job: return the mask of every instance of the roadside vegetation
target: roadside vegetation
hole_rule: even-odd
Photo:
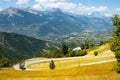
[[[22,70],[23,70],[27,69],[25,67],[25,60],[21,60],[19,64],[19,68]]]
[[[95,50],[94,55],[97,56],[98,54],[97,50],[96,52]]]
[[[0,68],[5,67],[10,67],[11,65],[10,64],[10,60],[7,58],[2,58],[4,59],[0,59]]]
[[[116,15],[115,15],[113,19],[112,18],[113,24],[115,27],[115,29],[112,33],[113,38],[111,42],[111,49],[114,53],[115,51],[115,56],[117,60],[118,63],[117,64],[115,68],[115,69],[119,74],[120,72],[120,16]]]
[[[55,65],[53,60],[52,59],[49,65],[49,66],[51,70],[55,69]]]
[[[81,48],[78,50],[74,50],[74,48],[69,48],[67,44],[66,43],[62,43],[62,44],[61,48],[53,50],[46,50],[42,51],[44,52],[42,56],[43,57],[52,58],[56,58],[69,57],[82,56],[88,55],[86,54],[88,53],[87,50],[95,47],[93,42],[89,41],[86,40],[86,41],[81,44],[80,45],[79,47]],[[101,42],[100,44],[102,45]]]

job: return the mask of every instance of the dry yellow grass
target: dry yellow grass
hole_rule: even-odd
[[[38,57],[37,58],[33,58],[25,60],[26,61],[38,60],[44,60],[48,58]]]
[[[88,58],[78,59],[65,60],[59,61],[55,61],[56,69],[54,70],[50,70],[49,67],[49,62],[33,64],[28,67],[32,69],[36,71],[17,71],[12,68],[2,69],[0,71],[0,80],[120,80],[120,75],[116,73],[117,72],[111,70],[112,68],[116,63],[117,62],[111,62],[100,64],[93,65],[87,66],[78,66],[78,64],[81,64],[86,63],[99,61],[106,60],[114,59],[114,55],[111,51],[111,53],[104,54],[100,54],[97,56],[93,56]],[[100,52],[105,51],[109,49],[109,44],[106,44],[102,46],[93,50],[89,50],[89,55],[93,55],[93,52],[97,50]],[[74,66],[72,67],[69,66]]]
[[[94,55],[92,54],[96,51],[98,51],[99,54],[105,51],[110,49],[110,44],[108,43],[106,43],[101,46],[96,47],[92,49],[89,49],[88,51],[88,55]]]
[[[95,47],[97,48],[93,50],[89,50],[88,53],[87,57],[88,55],[88,57],[83,58],[71,59],[66,60],[54,61],[56,66],[56,69],[60,70],[58,69],[63,69],[72,68],[80,65],[81,64],[85,64],[93,62],[97,62],[107,60],[111,60],[115,59],[114,56],[113,52],[105,53],[101,53],[109,50],[109,44],[107,43],[99,47]],[[36,63],[28,66],[30,69],[35,71],[42,70],[49,70],[49,63],[51,62],[44,62],[42,63]],[[93,55],[94,51],[98,51],[100,53],[98,54],[100,55],[96,56]]]
[[[77,67],[68,69],[56,70],[39,71],[16,71],[10,68],[11,69],[4,69],[0,70],[0,80],[118,80],[120,79],[120,75],[113,71],[111,71],[112,67],[117,63],[115,62],[110,62],[108,63],[100,64],[88,66],[80,67],[81,66]]]
[[[81,64],[85,64],[93,62],[97,62],[107,60],[111,60],[115,59],[114,56],[114,54],[110,53],[106,53],[108,54],[103,54],[96,56],[91,56],[87,58],[82,58],[74,59],[66,60],[54,61],[56,66],[56,69],[65,69],[75,67],[80,65]],[[36,63],[28,66],[29,68],[30,69],[35,71],[42,70],[49,70],[49,63],[51,62],[45,62],[41,63]]]

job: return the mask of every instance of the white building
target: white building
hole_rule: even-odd
[[[77,51],[81,50],[81,47],[77,47],[73,49],[73,51]]]

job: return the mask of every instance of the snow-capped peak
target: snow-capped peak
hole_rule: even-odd
[[[101,18],[105,16],[103,15],[98,12],[94,12],[90,14],[89,13],[88,17],[92,17]]]
[[[32,8],[27,8],[26,11],[33,14],[39,14],[39,11],[36,10]]]
[[[18,16],[22,16],[22,15],[18,13],[18,9],[13,7],[11,7],[6,9],[0,12],[3,13],[1,14],[12,16],[17,15]]]
[[[44,10],[45,14],[56,13],[62,13],[62,10],[57,8],[54,8],[50,9],[45,11]]]

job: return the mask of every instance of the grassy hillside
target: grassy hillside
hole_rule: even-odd
[[[88,50],[88,54],[82,58],[74,58],[63,60],[65,59],[61,60],[56,60],[54,61],[56,66],[56,68],[57,70],[62,69],[64,69],[76,67],[81,65],[84,64],[95,62],[97,62],[109,60],[114,60],[115,58],[114,53],[109,50],[110,46],[109,48],[109,43],[107,43],[101,46],[96,47],[92,49],[90,49]],[[49,70],[49,65],[50,61],[46,62],[40,63],[36,63],[28,66],[31,70],[35,71],[42,70]],[[98,55],[96,56],[94,56],[94,51],[98,51]]]
[[[0,72],[0,80],[118,80],[120,79],[120,75],[115,72],[111,70],[114,65],[117,63],[115,62],[112,62],[108,63],[100,64],[88,66],[84,66],[66,69],[58,70],[41,71],[16,71],[11,68],[5,69],[1,69]]]
[[[108,43],[103,44],[102,46],[98,46],[91,49],[89,49],[87,50],[89,54],[87,55],[93,55],[93,54],[96,50],[98,53],[102,53],[108,50],[110,50],[110,44]]]
[[[55,45],[50,42],[44,41],[45,40],[40,40],[25,36],[13,33],[9,33],[1,32],[0,35],[0,58],[8,58],[10,59],[12,63],[14,63],[22,59],[30,58],[35,57],[41,56],[43,48],[44,49],[55,48]]]
[[[54,61],[56,66],[56,69],[52,70],[49,69],[49,63],[51,62],[38,63],[27,66],[31,69],[33,70],[29,71],[17,71],[12,68],[4,68],[0,70],[0,80],[118,80],[120,79],[120,75],[118,74],[114,71],[112,71],[112,69],[117,62],[116,61],[110,62],[99,64],[89,65],[85,66],[81,66],[79,65],[93,62],[97,62],[106,60],[110,60],[115,59],[114,56],[115,55],[111,52],[107,52],[109,49],[109,45],[108,43],[101,46],[95,48],[89,51],[88,55],[85,56],[90,56],[92,57],[84,58],[70,59],[66,60]],[[95,56],[91,53],[95,51],[98,50],[99,54],[98,56]],[[32,60],[45,59],[47,58],[33,58],[26,61]]]

